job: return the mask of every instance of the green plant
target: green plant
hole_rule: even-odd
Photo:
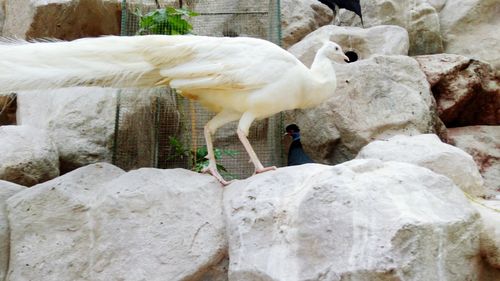
[[[171,156],[166,159],[170,160],[178,158],[183,160],[187,158],[192,165],[191,171],[201,172],[208,167],[209,161],[206,157],[208,153],[206,146],[198,147],[196,151],[185,147],[185,145],[175,137],[169,137],[169,142],[172,149]],[[214,148],[214,155],[216,160],[220,160],[223,156],[227,156],[234,157],[239,153],[235,150]],[[219,164],[216,164],[218,171],[224,176],[230,178],[234,178],[234,176],[230,174],[224,166]]]
[[[192,25],[184,17],[193,17],[198,15],[198,14],[187,9],[181,8],[167,7],[157,9],[144,15],[142,13],[138,8],[135,15],[139,17],[139,29],[137,32],[138,35],[153,34],[176,35],[181,35],[190,33],[192,30]]]

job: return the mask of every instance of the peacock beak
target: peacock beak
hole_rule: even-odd
[[[350,61],[349,57],[348,57],[345,55],[343,55],[344,60],[347,62],[349,62]]]

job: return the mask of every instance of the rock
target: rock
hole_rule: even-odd
[[[5,0],[0,0],[0,35],[1,37],[2,33],[5,17]]]
[[[224,224],[222,213],[222,189],[213,177],[179,169],[173,170],[141,169],[126,173],[112,165],[99,163],[78,169],[49,182],[37,186],[27,192],[18,193],[7,201],[10,222],[16,222],[11,225],[12,252],[9,280],[34,280],[43,275],[45,280],[197,280],[209,272],[213,272],[226,254],[226,244]]]
[[[485,186],[490,192],[500,194],[500,126],[473,126],[469,127],[453,128],[448,130],[448,135],[450,143],[465,151],[473,157],[485,182]]]
[[[333,12],[326,6],[315,0],[287,0],[281,2],[281,16],[282,40],[283,47],[287,48],[303,39],[304,37],[318,28],[331,22],[333,18]]]
[[[499,69],[500,65],[500,51],[498,47],[500,44],[500,37],[497,35],[500,24],[500,17],[497,15],[500,8],[500,3],[496,0],[466,0],[464,1],[447,1],[445,5],[439,14],[441,29],[441,34],[443,35],[444,49],[444,53],[458,54],[491,63],[494,68]]]
[[[359,153],[357,159],[379,159],[383,161],[396,161],[410,163],[424,167],[449,178],[459,187],[464,191],[474,196],[483,196],[487,193],[484,188],[483,181],[476,164],[471,156],[462,150],[451,145],[442,142],[436,135],[430,134],[424,134],[413,136],[395,136],[384,141],[374,141],[363,148]]]
[[[479,200],[474,205],[479,212],[481,216],[483,224],[483,229],[481,233],[481,238],[480,242],[481,250],[481,254],[489,264],[492,268],[500,269],[500,218],[499,214],[500,210],[500,200]]]
[[[91,267],[95,273],[91,280],[195,280],[221,261],[226,254],[225,226],[222,213],[222,187],[212,176],[204,175],[181,169],[164,170],[145,168],[130,172],[108,184],[91,210],[91,215],[95,220],[95,240],[94,263]]]
[[[8,126],[0,126],[0,161],[0,179],[26,186],[31,186],[54,178],[59,175],[59,167],[58,152],[55,146],[46,131],[27,126],[17,126],[12,125]]]
[[[95,242],[95,220],[90,216],[89,211],[99,194],[99,190],[104,188],[103,184],[119,176],[124,173],[121,169],[105,163],[100,163],[84,167],[50,181],[18,193],[7,200],[7,208],[11,231],[11,249],[9,275],[9,280],[39,280],[42,275],[44,280],[92,280],[92,271],[89,267],[92,263],[92,257],[90,253],[98,246]]]
[[[432,87],[432,91],[436,99],[438,107],[438,113],[442,121],[449,127],[467,126],[476,125],[496,125],[500,124],[500,75],[489,64],[461,56],[449,54],[438,54],[440,55],[419,56],[415,57],[426,75],[428,80]]]
[[[228,275],[229,259],[230,258],[226,257],[218,264],[210,267],[206,273],[198,280],[200,281],[228,281]]]
[[[410,135],[429,133],[437,133],[441,134],[443,129],[435,111],[435,102],[431,94],[429,85],[415,60],[406,56],[386,56],[376,55],[368,59],[349,64],[335,64],[338,84],[335,95],[320,106],[312,109],[291,111],[286,113],[286,123],[295,123],[301,128],[302,142],[307,153],[316,161],[321,163],[334,164],[353,159],[362,147],[375,139],[386,139],[397,134]]]
[[[229,253],[230,257],[229,280],[258,280],[292,281],[299,280],[429,280],[477,280],[476,263],[478,258],[480,225],[479,215],[452,181],[427,169],[406,163],[362,159],[351,161],[334,167],[314,164],[283,168],[231,184],[224,193],[224,207],[229,238]]]
[[[428,3],[438,12],[440,12],[444,6],[446,4],[447,0],[427,0]]]
[[[65,0],[53,0],[49,1],[31,0],[17,0],[5,2],[6,15],[3,32],[3,36],[7,37],[28,38],[56,38],[66,40],[70,40],[85,37],[94,37],[102,35],[118,35],[120,31],[121,13],[121,1],[113,0],[79,0],[75,1]]]
[[[112,157],[113,140],[115,127],[117,94],[119,90],[91,87],[87,88],[73,88],[45,91],[18,92],[18,110],[17,114],[18,124],[27,125],[47,130],[58,149],[61,163],[61,171],[64,173],[89,164],[103,161],[111,163]]]
[[[356,27],[341,27],[333,25],[327,25],[320,28],[309,34],[301,41],[289,48],[288,51],[295,55],[300,60],[309,67],[312,63],[316,52],[312,51],[320,48],[323,44],[323,40],[329,40],[338,43],[342,48],[344,52],[355,52],[359,60],[368,59],[376,55],[408,55],[408,34],[403,28],[396,26],[378,26],[364,29]]]
[[[6,211],[5,202],[8,198],[12,196],[18,192],[22,191],[26,187],[5,181],[0,181],[0,280],[6,280],[9,259],[10,247],[10,237],[9,228]]]
[[[439,19],[439,15],[434,7],[426,0],[365,0],[361,2],[362,14],[365,28],[381,25],[396,25],[404,28],[408,31],[410,44],[409,51],[409,55],[415,55],[441,53],[443,52],[443,47]],[[360,19],[354,16],[354,13],[344,10],[340,10],[338,21],[340,25],[355,25],[360,26]],[[344,14],[348,14],[346,19]]]

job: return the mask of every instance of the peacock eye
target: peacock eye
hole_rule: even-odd
[[[335,50],[338,51],[340,49],[337,47],[335,47]]]

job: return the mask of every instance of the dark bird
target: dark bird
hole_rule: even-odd
[[[315,163],[305,152],[303,149],[300,138],[300,131],[299,127],[295,124],[289,124],[286,128],[287,135],[291,136],[293,140],[290,146],[288,154],[288,161],[287,166],[291,166],[304,164],[309,163]]]
[[[328,6],[335,14],[336,10],[336,5],[339,9],[341,8],[346,9],[353,12],[359,16],[361,20],[362,25],[364,26],[362,16],[360,2],[360,0],[318,0],[322,3]]]

